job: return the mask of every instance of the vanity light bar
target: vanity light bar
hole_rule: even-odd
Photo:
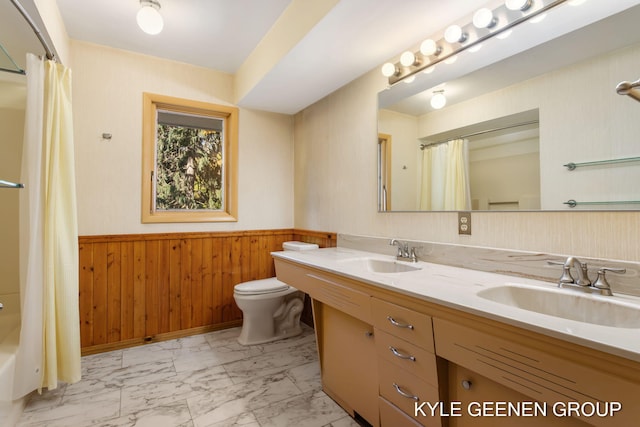
[[[457,27],[449,31],[453,26],[449,26],[445,34],[449,33],[448,41],[444,38],[438,40],[434,43],[429,42],[429,49],[421,49],[414,53],[409,51],[402,53],[405,58],[404,64],[409,64],[407,59],[411,53],[415,59],[410,65],[404,65],[400,61],[396,63],[384,63],[382,70],[383,75],[388,78],[389,85],[393,85],[430,67],[454,57],[461,52],[471,49],[492,38],[508,32],[518,25],[531,20],[564,3],[569,0],[553,0],[536,9],[535,5],[543,0],[531,0],[532,5],[522,11],[513,11],[503,4],[492,11],[493,19],[483,28],[478,28],[472,23],[468,24],[463,27]],[[502,17],[515,17],[513,20],[502,25]],[[420,50],[431,54],[426,56]],[[460,35],[454,39],[453,35]]]

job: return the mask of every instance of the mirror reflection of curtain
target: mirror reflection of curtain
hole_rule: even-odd
[[[468,139],[455,139],[445,143],[424,147],[423,156],[420,204],[420,209],[433,211],[448,210],[471,210],[468,164]]]

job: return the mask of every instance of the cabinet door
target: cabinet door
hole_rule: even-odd
[[[318,301],[314,301],[314,314],[316,323],[318,343],[320,355],[323,386],[326,392],[353,416],[355,411],[368,422],[374,426],[379,426],[378,399],[378,377],[372,326]]]
[[[575,418],[566,417],[562,418],[554,416],[551,410],[547,410],[547,416],[523,416],[525,412],[521,412],[520,416],[490,416],[498,413],[493,409],[496,403],[512,402],[516,404],[523,402],[532,402],[533,399],[508,388],[461,366],[449,363],[449,402],[459,402],[459,411],[456,412],[462,416],[449,418],[449,427],[511,427],[515,426],[522,427],[585,427],[589,425]],[[488,403],[486,415],[482,417],[482,410],[480,406],[484,402]],[[527,413],[531,415],[537,413],[531,410]]]

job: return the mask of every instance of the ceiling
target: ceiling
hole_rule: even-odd
[[[330,0],[311,0],[331,6],[328,12],[311,25],[287,51],[236,101],[240,106],[290,114],[294,114],[429,36],[441,30],[445,25],[469,17],[478,7],[495,1],[479,0]],[[310,0],[159,0],[165,24],[163,31],[157,36],[146,35],[137,26],[135,18],[140,0],[56,0],[66,29],[70,38],[187,63],[235,74],[272,28],[288,7]],[[35,38],[19,15],[15,18],[15,11],[5,12],[12,7],[9,1],[0,2],[0,41],[20,64],[26,48],[42,53]],[[35,0],[19,0],[24,4],[33,4]]]

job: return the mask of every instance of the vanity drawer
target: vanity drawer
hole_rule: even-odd
[[[422,380],[411,373],[384,359],[378,358],[380,396],[392,403],[411,418],[415,419],[425,426],[429,427],[434,426],[441,426],[441,421],[440,417],[422,417],[418,418],[414,417],[416,405],[425,402],[430,402],[435,403],[440,401],[437,388]]]
[[[380,396],[379,398],[379,407],[381,427],[422,427],[422,425],[417,422],[388,401]]]
[[[414,345],[395,336],[375,328],[374,336],[377,352],[379,357],[404,369],[430,384],[434,385],[438,385],[438,380],[436,364],[436,358],[434,354]]]
[[[336,275],[297,266],[276,259],[276,270],[278,279],[306,293],[313,299],[333,307],[349,315],[365,322],[371,324],[371,306],[370,295],[354,289],[350,285],[348,281]]]
[[[373,324],[376,328],[387,332],[426,350],[434,352],[432,321],[431,317],[422,313],[375,298],[371,298],[371,304]]]
[[[640,395],[640,385],[600,370],[564,358],[551,355],[542,348],[535,348],[512,342],[506,339],[440,319],[434,319],[434,332],[438,356],[473,371],[509,388],[539,401],[547,402],[550,408],[557,403],[577,402],[581,404],[585,402],[597,403],[620,402],[623,409],[615,413],[615,417],[589,417],[588,423],[598,426],[609,426],[636,425],[640,412],[637,400]]]

